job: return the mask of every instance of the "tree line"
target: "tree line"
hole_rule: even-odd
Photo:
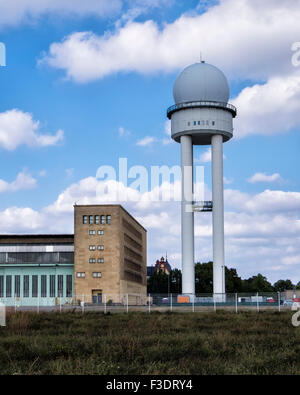
[[[225,265],[226,293],[245,293],[268,292],[282,292],[286,290],[300,289],[300,280],[297,284],[293,284],[291,280],[279,280],[272,285],[262,274],[258,274],[247,279],[242,279],[238,274],[236,269],[232,268],[228,269]],[[161,271],[155,272],[148,278],[147,285],[147,289],[148,293],[182,293],[182,274],[180,269],[173,269],[169,276]],[[195,264],[195,293],[213,293],[213,262],[211,262],[203,263],[199,262]]]

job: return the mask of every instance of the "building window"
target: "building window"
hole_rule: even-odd
[[[45,275],[41,275],[41,297],[47,297],[47,276]]]
[[[33,275],[32,278],[32,297],[38,297],[38,277],[37,275]]]
[[[29,297],[29,275],[24,275],[23,282],[24,280],[23,291],[23,297]]]
[[[101,272],[93,272],[93,278],[101,278],[102,276]]]
[[[108,223],[110,226],[111,222],[111,215],[107,215],[107,219],[106,217],[107,221],[107,225]]]
[[[94,217],[95,216],[91,215],[89,217],[89,224],[93,224],[94,222]]]
[[[96,231],[94,230],[89,230],[89,235],[95,235],[96,233]]]
[[[196,126],[197,122],[195,120],[194,122],[194,126]]]
[[[98,230],[98,235],[104,235],[104,230]]]
[[[105,224],[106,222],[105,216],[103,215],[101,215],[101,224]]]
[[[214,126],[215,125],[215,121],[212,121],[212,125]]]
[[[6,278],[6,297],[11,297],[12,295],[12,277],[11,275],[7,275]]]
[[[101,216],[97,215],[95,217],[95,224],[99,224],[100,222],[100,217]]]
[[[15,278],[15,289],[14,294],[15,292],[15,297],[18,297],[19,299],[20,295],[20,275],[16,275]]]
[[[103,251],[104,249],[104,245],[98,245],[98,250],[99,250]]]
[[[190,126],[190,122],[188,122],[188,126]]]
[[[90,258],[89,261],[89,263],[95,263],[96,261],[96,259],[94,258]]]
[[[63,283],[63,275],[58,275],[58,297],[63,297],[64,290]]]
[[[4,276],[2,275],[0,275],[0,297],[4,297]]]
[[[83,224],[87,224],[88,222],[88,217],[89,216],[85,215],[83,217]]]
[[[66,291],[66,297],[72,297],[73,289],[73,280],[72,275],[67,275],[66,278],[67,281],[66,288],[67,286]]]
[[[198,121],[198,125],[202,124],[200,123],[202,122]]]
[[[94,245],[90,245],[89,248],[90,251],[95,251],[96,250],[96,246]]]
[[[77,272],[76,275],[77,278],[85,278],[85,272]]]
[[[97,262],[100,263],[104,263],[104,258],[98,258]]]
[[[55,275],[50,275],[50,297],[54,297],[56,296],[56,292]]]

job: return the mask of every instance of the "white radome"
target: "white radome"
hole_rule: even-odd
[[[189,102],[204,101],[208,101],[228,103],[230,92],[228,81],[223,72],[216,67],[210,64],[204,62],[200,62],[191,65],[185,68],[179,75],[174,83],[173,94],[175,103],[177,104]]]

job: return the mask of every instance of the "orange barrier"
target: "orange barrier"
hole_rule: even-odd
[[[177,299],[177,303],[190,303],[189,296],[178,296]]]

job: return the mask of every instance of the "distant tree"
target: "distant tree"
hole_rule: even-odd
[[[213,291],[213,262],[209,261],[211,262],[203,263],[199,263],[201,262],[196,263],[195,268],[195,292],[198,293],[212,293]]]
[[[168,284],[169,278],[168,280],[168,275],[159,270],[158,272],[155,271],[150,277],[148,280],[147,288],[147,292],[150,293],[168,293]]]
[[[290,280],[280,280],[275,283],[274,286],[261,274],[256,275],[244,280],[239,277],[236,269],[225,267],[225,271],[226,293],[247,292],[247,293],[266,292],[282,292],[287,289],[294,289],[295,287]],[[147,286],[148,293],[156,293],[167,294],[168,292],[176,294],[180,294],[182,291],[182,273],[178,268],[171,271],[169,276],[161,271],[154,272],[150,278],[148,279]],[[205,263],[197,262],[195,265],[195,293],[213,293],[213,262],[210,261]],[[295,289],[300,289],[300,283],[299,281]]]
[[[148,280],[147,285],[147,293],[159,293],[163,294],[171,293],[181,293],[182,275],[180,269],[175,269],[170,272],[169,276],[160,270],[157,273],[156,271],[152,274]]]
[[[175,270],[171,270],[169,281],[170,281],[170,292],[173,293],[180,294],[182,291],[182,275],[181,270],[177,269],[173,269]]]
[[[300,281],[299,281],[296,286],[296,289],[299,290],[300,290]]]
[[[213,293],[213,262],[209,261],[211,262],[203,263],[198,262],[195,266],[195,283],[196,293]],[[237,292],[241,292],[243,288],[243,284],[242,280],[238,275],[236,269],[230,268],[225,267],[225,274],[226,292],[231,293]]]
[[[270,282],[268,282],[266,277],[259,273],[259,274],[243,281],[243,292],[272,292],[275,290],[274,289]]]
[[[282,292],[286,290],[293,290],[295,287],[291,280],[287,279],[288,280],[278,280],[278,281],[274,283],[273,288],[274,286],[274,291],[278,292]]]
[[[243,290],[243,280],[238,275],[236,269],[232,268],[228,269],[229,268],[225,267],[225,277],[226,291],[227,293],[231,293],[242,292]]]

